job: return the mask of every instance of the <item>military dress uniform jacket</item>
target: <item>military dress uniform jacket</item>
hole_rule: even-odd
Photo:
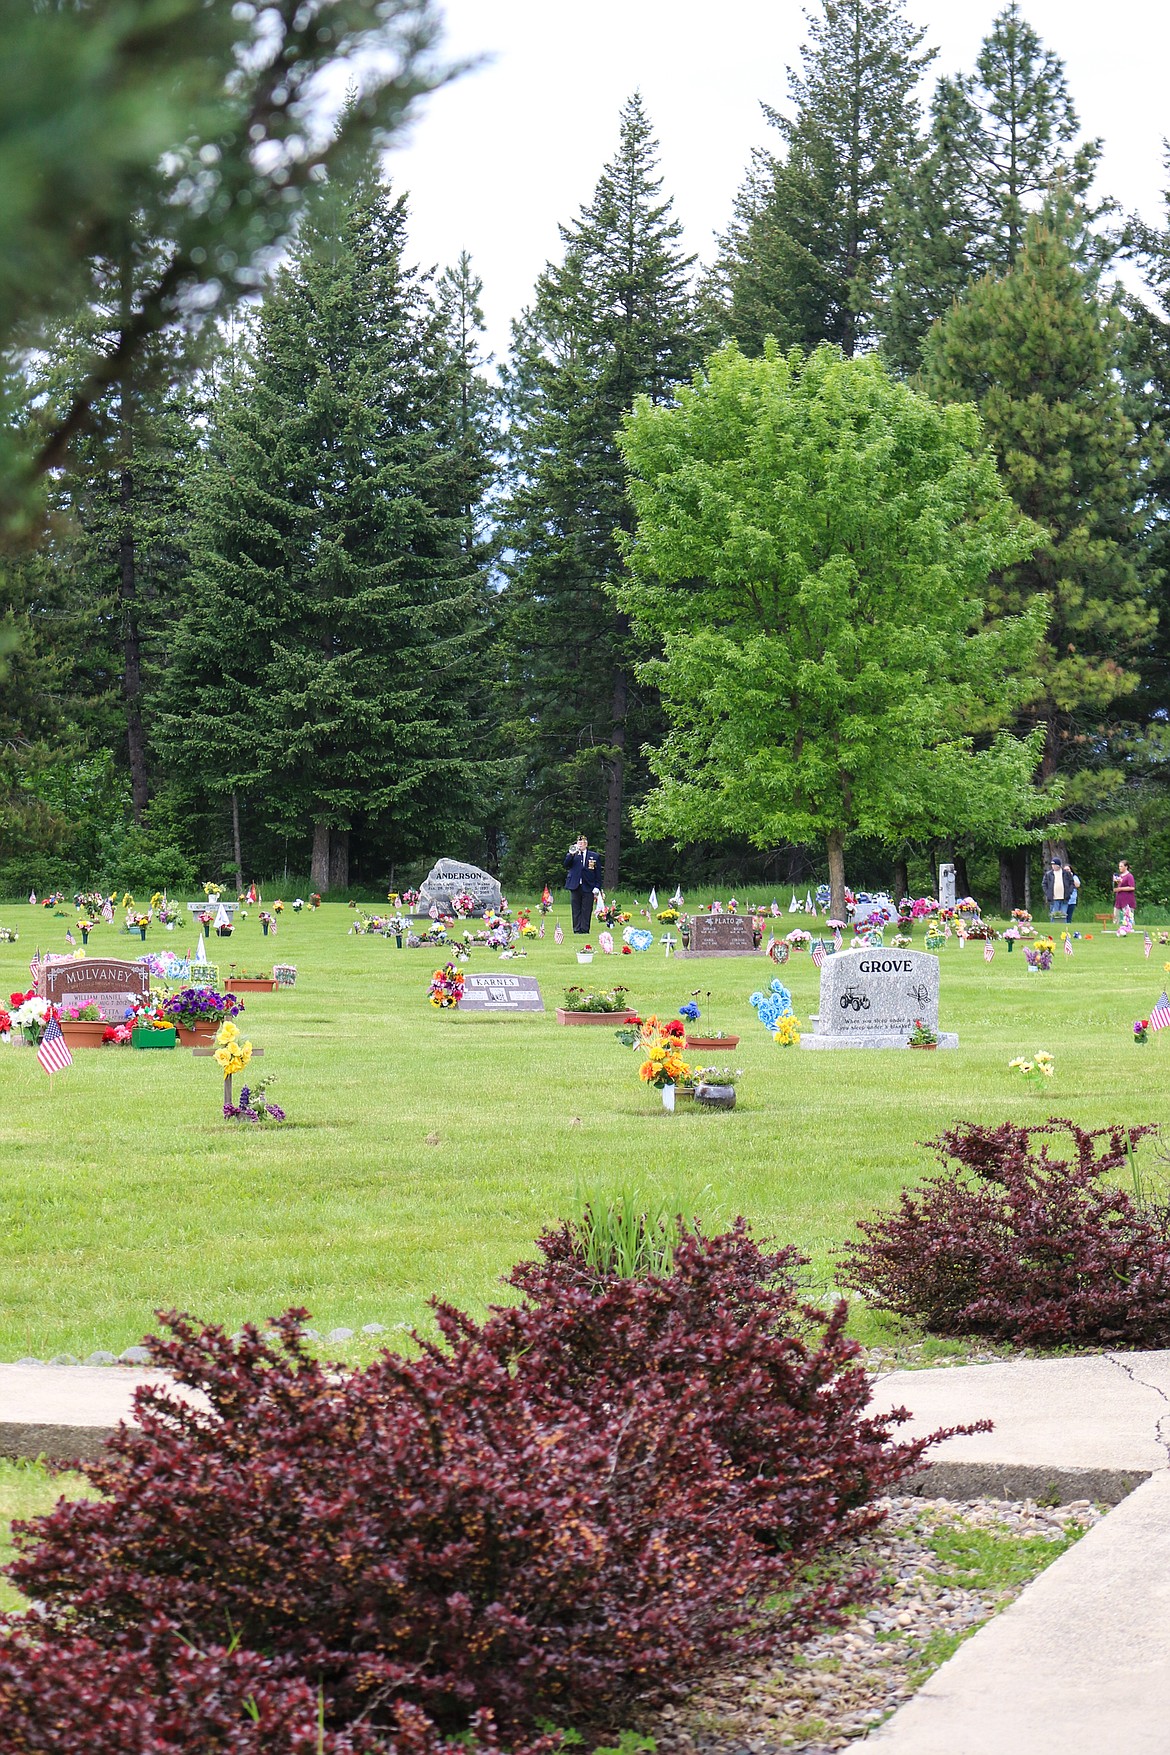
[[[566,855],[565,862],[566,877],[564,887],[570,891],[585,888],[590,892],[600,886],[600,855],[592,848],[587,848],[584,853],[573,851]]]

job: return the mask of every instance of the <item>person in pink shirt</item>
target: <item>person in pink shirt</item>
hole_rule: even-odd
[[[1136,909],[1136,888],[1135,879],[1126,860],[1122,859],[1118,862],[1119,869],[1113,878],[1114,908],[1114,919],[1116,924],[1125,919],[1125,909],[1129,910],[1131,923]]]

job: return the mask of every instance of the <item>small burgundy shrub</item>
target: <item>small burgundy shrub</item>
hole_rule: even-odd
[[[1126,1163],[1127,1148],[1153,1129],[1144,1126],[1083,1130],[1071,1122],[1053,1118],[1040,1127],[960,1125],[931,1143],[947,1171],[902,1194],[894,1211],[858,1225],[863,1237],[841,1253],[840,1282],[864,1295],[870,1303],[913,1320],[932,1333],[981,1335],[1039,1345],[1081,1342],[1160,1347],[1170,1343],[1170,1235],[1163,1214],[1137,1205],[1113,1179]],[[1065,1154],[1052,1156],[1049,1142],[1065,1140]]]
[[[110,1743],[81,1730],[54,1740],[31,1716],[41,1686],[65,1690],[79,1669],[97,1702],[133,1670],[127,1706],[147,1728],[125,1735],[117,1753],[269,1755],[262,1719],[192,1731],[187,1744],[167,1744],[165,1711],[187,1664],[209,1664],[213,1685],[191,1688],[193,1714],[222,1697],[225,1725],[244,1698],[230,1678],[254,1675],[294,1755],[307,1699],[320,1703],[335,1755],[377,1747],[429,1755],[490,1712],[512,1745],[538,1722],[610,1722],[634,1698],[663,1698],[723,1655],[748,1656],[782,1634],[804,1634],[869,1588],[866,1573],[802,1582],[807,1563],[832,1542],[877,1520],[870,1499],[919,1463],[926,1441],[892,1442],[897,1417],[866,1417],[868,1389],[840,1307],[831,1317],[799,1306],[791,1275],[797,1257],[762,1254],[740,1224],[724,1237],[683,1236],[670,1274],[643,1280],[589,1277],[567,1231],[542,1240],[542,1260],[515,1270],[522,1305],[492,1310],[484,1324],[437,1305],[442,1341],[346,1375],[307,1356],[295,1312],[237,1342],[172,1313],[152,1355],[206,1397],[206,1407],[186,1407],[165,1389],[138,1392],[138,1428],[122,1428],[87,1473],[103,1498],[66,1504],[23,1528],[9,1576],[39,1605],[37,1615],[12,1618],[0,1676],[0,1701],[36,1755],[109,1755]],[[787,1615],[758,1613],[778,1593],[787,1593]]]

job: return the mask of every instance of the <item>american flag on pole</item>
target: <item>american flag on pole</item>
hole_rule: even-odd
[[[836,951],[840,951],[843,942],[841,930],[837,928],[834,933],[834,947]]]
[[[76,939],[73,933],[70,929],[67,929],[65,935],[67,943],[72,947],[76,947]]]
[[[984,957],[985,962],[990,963],[993,959],[995,955],[995,944],[991,939],[985,940]]]
[[[72,1064],[72,1057],[64,1038],[60,1024],[56,1018],[50,1018],[37,1051],[36,1058],[50,1077],[55,1073],[63,1070]],[[1170,1010],[1167,1015],[1170,1022]]]
[[[34,951],[34,956],[29,965],[30,976],[34,984],[35,984],[39,977],[42,959],[41,953],[38,946]]]
[[[1144,954],[1147,961],[1151,954],[1153,942],[1148,930],[1144,935]]]
[[[819,942],[813,947],[811,954],[813,965],[819,969],[822,965],[825,958],[825,950],[823,944]]]
[[[1064,938],[1063,948],[1066,956],[1073,956],[1073,948],[1071,935],[1065,933]]]
[[[1170,1026],[1170,998],[1164,990],[1159,1000],[1151,1012],[1149,1018],[1149,1028],[1154,1031]]]

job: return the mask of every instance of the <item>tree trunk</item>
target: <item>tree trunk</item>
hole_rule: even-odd
[[[1015,857],[1013,851],[1001,850],[998,857],[999,863],[1000,909],[1001,916],[1006,919],[1010,918],[1013,910],[1019,905],[1016,900],[1015,875]]]
[[[1023,906],[1030,914],[1032,910],[1031,893],[1031,849],[1025,851],[1023,863]]]
[[[960,853],[955,853],[953,862],[955,866],[956,886],[957,897],[965,897],[971,894],[970,884],[965,856]]]
[[[826,839],[828,858],[830,893],[830,917],[842,921],[847,919],[845,897],[844,832],[840,830],[828,831]]]
[[[611,742],[614,752],[609,762],[606,808],[605,843],[602,884],[608,893],[616,890],[619,880],[623,800],[624,794],[624,764],[626,737],[626,717],[628,706],[628,676],[623,668],[614,672],[611,712]]]
[[[899,903],[909,894],[908,866],[905,857],[894,860],[894,900]]]
[[[349,830],[335,829],[331,831],[329,862],[329,889],[334,890],[346,890],[349,886]]]
[[[238,792],[233,789],[232,796],[232,816],[233,846],[237,883],[237,896],[243,892],[244,886],[240,826],[240,820]]]
[[[310,880],[311,887],[314,893],[324,893],[329,889],[330,873],[330,853],[331,833],[329,825],[322,821],[316,821],[313,827],[313,837]]]

